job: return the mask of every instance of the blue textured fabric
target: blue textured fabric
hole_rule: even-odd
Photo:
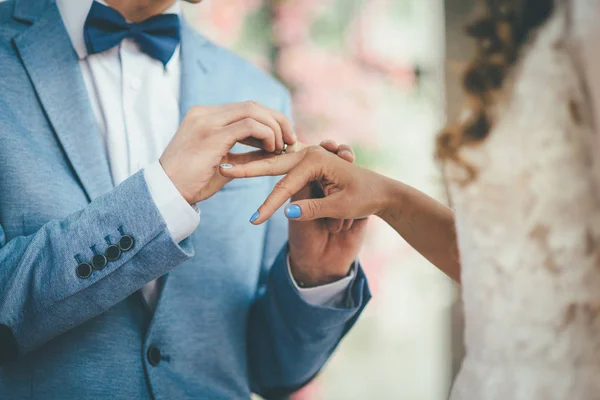
[[[173,242],[140,172],[114,188],[103,146],[74,51],[54,3],[43,0],[14,0],[0,3],[0,166],[0,360],[0,399],[248,399],[252,390],[273,399],[302,385],[317,373],[371,298],[362,269],[348,290],[353,308],[314,307],[304,301],[291,282],[286,265],[287,222],[280,211],[269,223],[256,228],[247,221],[275,184],[271,178],[234,181],[202,205],[202,222],[192,236],[179,244]],[[255,100],[290,115],[290,99],[284,87],[233,54],[210,43],[183,22],[181,40],[182,70],[181,115],[193,105]],[[85,280],[77,277],[76,266],[117,241],[125,233],[134,238],[135,246]],[[162,290],[154,314],[147,310],[138,289],[159,276]],[[154,367],[146,356],[152,345],[160,350],[160,362]]]
[[[126,37],[130,37],[137,42],[143,52],[160,61],[166,66],[180,41],[180,30],[179,17],[174,14],[160,14],[138,23],[128,23],[122,15],[116,10],[94,1],[84,25],[84,37],[88,54],[100,53],[116,46]]]

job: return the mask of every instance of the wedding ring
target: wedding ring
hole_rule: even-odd
[[[284,143],[282,151],[282,154],[286,154],[287,148],[288,148],[288,144],[286,143]]]

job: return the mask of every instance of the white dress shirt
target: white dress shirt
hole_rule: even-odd
[[[84,39],[83,28],[93,0],[57,0],[57,5],[73,46],[78,56],[80,66],[91,103],[103,139],[113,181],[116,186],[142,168],[151,194],[174,240],[178,243],[194,232],[200,222],[200,209],[196,206],[190,206],[177,190],[157,161],[179,127],[180,112],[179,105],[181,72],[179,46],[166,66],[142,52],[133,40],[125,38],[118,47],[88,56]],[[346,290],[354,275],[354,268],[350,276],[330,284],[308,289],[296,287],[305,300],[313,305],[330,306],[343,306]],[[151,310],[155,307],[158,295],[158,289],[154,281],[145,285],[141,290],[145,300]],[[164,13],[181,14],[179,1],[175,1]],[[96,0],[105,5],[104,1]]]

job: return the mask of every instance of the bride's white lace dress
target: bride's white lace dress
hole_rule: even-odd
[[[553,15],[539,31],[533,43],[527,47],[511,79],[507,80],[503,98],[500,102],[496,124],[489,137],[477,146],[461,150],[462,157],[477,169],[478,175],[473,182],[463,187],[456,183],[451,185],[451,193],[457,214],[457,226],[463,271],[462,278],[466,325],[466,358],[450,396],[454,400],[577,400],[600,399],[600,197],[597,188],[600,181],[596,163],[600,157],[588,82],[576,53],[591,49],[581,44],[590,23],[600,24],[600,0],[572,0],[568,16],[563,1],[558,1]],[[462,176],[461,167],[450,166],[450,177]],[[600,54],[600,39],[594,45]]]

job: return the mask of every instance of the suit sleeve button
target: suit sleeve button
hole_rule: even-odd
[[[108,261],[114,261],[118,259],[121,255],[121,250],[118,246],[113,244],[107,247],[105,254]]]
[[[77,266],[76,271],[76,273],[79,278],[84,279],[88,278],[92,273],[92,267],[90,264],[86,263],[81,263]]]
[[[118,245],[121,251],[125,252],[131,249],[134,245],[134,240],[131,236],[127,235],[123,235],[119,240]]]
[[[96,254],[92,259],[92,267],[97,270],[101,270],[102,269],[106,266],[107,262],[107,258],[102,254]]]

